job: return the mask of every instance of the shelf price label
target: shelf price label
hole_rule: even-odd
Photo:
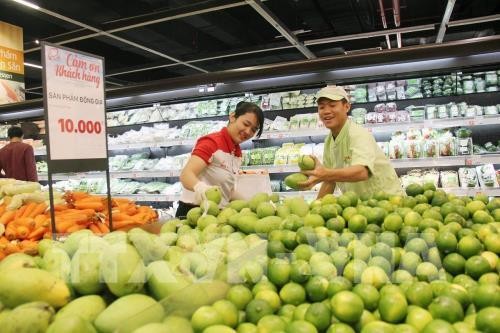
[[[51,160],[70,160],[107,159],[104,82],[104,58],[50,44],[43,44],[42,53],[44,68],[44,95],[46,110],[46,119]]]

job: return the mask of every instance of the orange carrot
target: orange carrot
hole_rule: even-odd
[[[60,221],[56,221],[56,231],[60,233],[64,233],[68,231],[66,230],[75,225],[75,223],[71,220],[64,220]]]
[[[65,204],[56,204],[58,205],[54,205],[54,211],[58,212],[67,210],[68,209],[70,208]]]
[[[128,220],[118,221],[117,221],[113,223],[113,228],[114,230],[133,225],[136,226],[138,226],[142,224],[137,222],[137,221],[130,219],[126,219]]]
[[[19,218],[20,216],[21,218],[27,208],[27,205],[24,205],[22,206],[15,211],[15,219]]]
[[[67,233],[71,233],[75,232],[79,230],[86,229],[87,226],[85,225],[81,225],[78,224],[74,225],[70,227],[66,230]]]
[[[93,209],[96,211],[102,211],[104,208],[104,206],[102,202],[92,201],[88,202],[76,201],[74,204],[74,206],[78,209]]]
[[[33,228],[35,225],[34,219],[32,218],[26,217],[22,217],[12,221],[11,224],[13,224],[17,226],[25,226],[29,228]]]
[[[79,191],[75,191],[73,192],[69,192],[69,193],[73,200],[78,201],[76,200],[80,200],[86,198],[90,196],[88,193]]]
[[[0,218],[0,223],[6,225],[14,219],[16,214],[16,211],[6,211]]]
[[[12,242],[9,242],[6,246],[4,250],[5,253],[8,254],[16,253],[20,251],[20,247],[18,242],[16,241]]]
[[[50,217],[49,217],[45,215],[37,215],[34,219],[35,225],[35,229],[42,226],[46,226],[48,225],[50,221]]]
[[[105,234],[110,232],[110,230],[108,226],[106,224],[102,223],[98,223],[97,225],[101,232],[101,233]]]
[[[34,211],[37,206],[37,203],[33,202],[30,202],[25,205],[26,207],[24,211],[20,217],[26,217],[30,216],[30,214]]]
[[[42,214],[44,214],[47,208],[47,204],[44,202],[40,203],[38,203],[35,208],[27,217],[31,217],[34,218],[39,215]]]
[[[44,234],[47,230],[47,228],[42,226],[39,227],[35,229],[31,232],[30,233],[27,238],[31,240],[36,240],[41,239]]]
[[[5,214],[6,209],[6,205],[5,204],[1,204],[3,205],[0,205],[0,217],[4,212]]]
[[[16,227],[16,235],[18,239],[23,239],[27,238],[30,232],[30,230],[28,227],[21,225]]]

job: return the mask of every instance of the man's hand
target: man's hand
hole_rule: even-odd
[[[298,184],[301,190],[308,190],[315,186],[315,185],[324,181],[327,173],[326,169],[316,157],[312,155],[315,161],[315,169],[306,171],[300,171],[305,175],[309,176],[308,180],[304,182]]]

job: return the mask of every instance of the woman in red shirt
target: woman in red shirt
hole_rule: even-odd
[[[240,168],[242,161],[241,149],[239,145],[243,142],[252,139],[256,134],[259,138],[263,130],[264,116],[262,110],[255,104],[241,101],[237,106],[236,110],[229,115],[229,124],[220,131],[199,138],[186,165],[181,172],[180,179],[183,186],[183,190],[176,213],[176,217],[185,217],[190,209],[199,205],[208,189],[215,186],[219,187],[222,195],[221,206],[225,205],[230,201],[235,182],[235,176]]]

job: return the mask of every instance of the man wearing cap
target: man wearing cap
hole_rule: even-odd
[[[323,159],[324,166],[316,159],[316,169],[302,172],[310,177],[301,186],[304,190],[322,182],[318,197],[321,198],[325,195],[333,192],[336,186],[343,192],[352,191],[359,195],[364,194],[372,195],[380,190],[389,194],[398,195],[403,194],[401,184],[395,171],[388,159],[377,144],[372,134],[364,128],[349,120],[347,115],[351,107],[348,93],[341,86],[328,86],[321,89],[316,95],[319,117],[324,124],[330,131],[325,140]]]

